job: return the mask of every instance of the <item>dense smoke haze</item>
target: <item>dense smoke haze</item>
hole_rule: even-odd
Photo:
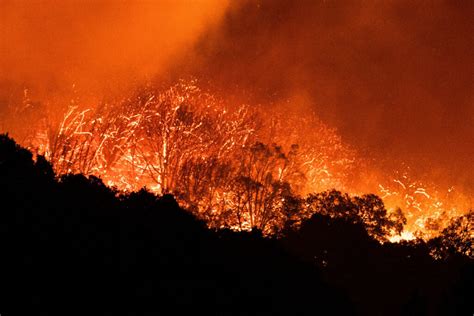
[[[455,185],[469,191],[473,188],[474,169],[471,164],[474,153],[473,37],[474,10],[472,1],[444,1],[422,2],[400,1],[274,1],[2,1],[0,5],[1,41],[1,106],[6,107],[14,90],[28,87],[37,100],[45,100],[51,95],[60,94],[74,84],[100,100],[100,93],[123,92],[122,86],[152,78],[158,81],[192,75],[226,95],[249,97],[251,102],[271,109],[276,104],[315,111],[325,123],[337,128],[344,141],[358,149],[362,156],[374,159],[388,170],[399,168],[401,162],[405,162],[421,173],[429,174],[432,180],[445,186]]]
[[[474,75],[473,60],[474,8],[472,1],[435,1],[429,2],[389,1],[247,1],[230,11],[219,28],[205,37],[197,48],[202,63],[193,62],[191,67],[229,88],[252,90],[264,103],[268,100],[298,100],[289,104],[307,103],[327,122],[336,127],[348,142],[369,151],[371,155],[384,160],[402,160],[440,179],[454,181],[472,187],[474,146]]]
[[[1,45],[0,64],[1,70],[0,81],[5,85],[21,85],[29,87],[33,91],[51,93],[66,89],[73,83],[85,89],[99,93],[105,88],[111,89],[115,87],[144,79],[155,75],[177,61],[186,49],[190,49],[200,34],[210,26],[218,22],[227,7],[227,1],[214,0],[202,1],[143,1],[75,0],[57,1],[53,0],[13,1],[0,1],[0,15]]]

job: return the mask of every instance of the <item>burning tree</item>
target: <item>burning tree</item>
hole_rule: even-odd
[[[287,216],[285,199],[294,196],[290,183],[300,175],[291,162],[294,151],[285,154],[280,146],[273,144],[269,146],[258,142],[247,148],[243,148],[240,152],[237,165],[227,191],[223,196],[223,203],[228,212],[224,212],[224,225],[242,230],[257,229],[265,233],[275,232],[283,226]]]
[[[295,189],[300,193],[305,195],[309,193],[322,191],[334,188],[346,189],[351,175],[354,171],[355,161],[355,151],[345,144],[335,129],[331,128],[322,122],[314,112],[307,111],[303,114],[286,110],[283,112],[277,112],[267,119],[262,132],[261,138],[278,144],[285,148],[291,148],[297,144],[297,153],[291,163],[297,164],[300,172],[304,175],[305,183],[292,183]]]
[[[252,136],[255,130],[255,124],[252,120],[246,108],[242,107],[236,111],[228,112],[210,95],[201,93],[195,86],[183,85],[177,85],[156,97],[150,97],[150,105],[147,110],[144,126],[144,137],[141,145],[143,158],[146,162],[146,167],[152,177],[157,183],[160,193],[172,192],[178,190],[184,191],[183,178],[189,177],[189,165],[194,162],[202,166],[203,160],[208,160],[212,163],[215,159],[224,160],[231,156],[235,148],[245,146]],[[186,164],[187,168],[183,168]]]

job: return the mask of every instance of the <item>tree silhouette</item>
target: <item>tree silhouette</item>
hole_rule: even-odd
[[[286,199],[292,198],[294,194],[289,182],[292,177],[298,176],[297,171],[292,167],[291,162],[292,151],[286,156],[282,148],[274,144],[269,146],[262,143],[257,142],[249,148],[242,150],[241,154],[238,158],[239,164],[231,184],[230,194],[226,201],[227,205],[232,211],[231,217],[227,218],[227,225],[231,227],[236,227],[240,229],[248,230],[255,228],[267,234],[274,232],[283,227],[288,214]]]
[[[470,210],[467,214],[454,218],[451,220],[449,225],[443,230],[440,236],[433,239],[430,242],[432,249],[433,255],[438,258],[445,258],[449,256],[462,254],[467,256],[472,259],[474,259],[474,234],[473,236],[474,228],[474,211]]]
[[[360,197],[356,196],[352,197],[335,190],[325,192],[314,194],[310,194],[306,199],[304,203],[306,205],[305,216],[308,217],[316,213],[328,216],[332,218],[343,218],[348,221],[359,224],[363,224],[370,235],[381,241],[386,241],[388,236],[395,234],[399,234],[403,229],[403,225],[407,222],[400,209],[389,215],[380,197],[372,194],[364,195]]]

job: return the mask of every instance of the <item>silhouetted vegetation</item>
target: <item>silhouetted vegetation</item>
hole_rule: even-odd
[[[278,187],[268,178],[268,188],[258,188],[247,179],[241,178],[242,194],[255,195],[263,189],[268,199],[280,199],[279,209],[268,213],[279,212],[278,221],[284,219],[277,236],[264,236],[258,221],[253,230],[238,232],[228,229],[212,230],[192,213],[181,209],[172,195],[156,196],[145,189],[125,195],[108,187],[97,176],[67,175],[56,178],[50,164],[41,156],[35,157],[4,134],[0,138],[0,246],[2,256],[0,262],[0,312],[5,315],[23,315],[32,308],[37,314],[139,314],[151,313],[180,314],[190,307],[194,313],[225,315],[271,314],[392,315],[472,315],[473,309],[472,212],[454,220],[439,238],[426,242],[381,243],[389,231],[400,231],[404,221],[403,214],[388,215],[379,198],[373,194],[353,198],[336,191],[310,195],[306,200],[293,195],[284,186]],[[254,155],[269,150],[268,159],[286,159],[279,149],[256,145]],[[256,200],[252,210],[268,211],[262,201]],[[306,213],[296,219],[292,216],[303,204]],[[195,194],[200,194],[196,183]]]

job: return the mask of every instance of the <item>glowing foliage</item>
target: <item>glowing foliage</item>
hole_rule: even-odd
[[[26,89],[22,104],[11,109],[10,120],[1,123],[23,144],[38,154],[43,154],[52,163],[57,174],[80,173],[101,177],[104,182],[121,190],[136,191],[144,187],[158,194],[173,193],[182,205],[216,228],[228,227],[241,230],[258,229],[264,233],[276,233],[288,226],[298,226],[302,220],[316,213],[346,218],[364,224],[370,234],[380,240],[401,233],[404,225],[418,237],[430,237],[441,231],[452,217],[461,213],[449,202],[453,189],[444,197],[411,177],[408,171],[398,172],[390,183],[379,185],[381,199],[374,195],[350,196],[330,189],[336,188],[351,192],[354,187],[353,179],[357,169],[356,153],[342,141],[338,133],[321,122],[316,115],[276,108],[271,114],[255,106],[227,104],[221,99],[200,90],[194,81],[181,81],[162,90],[149,85],[142,87],[126,98],[89,108],[82,107],[78,99],[74,97],[64,111],[48,111],[41,104],[32,102]],[[17,122],[10,126],[4,123]]]

